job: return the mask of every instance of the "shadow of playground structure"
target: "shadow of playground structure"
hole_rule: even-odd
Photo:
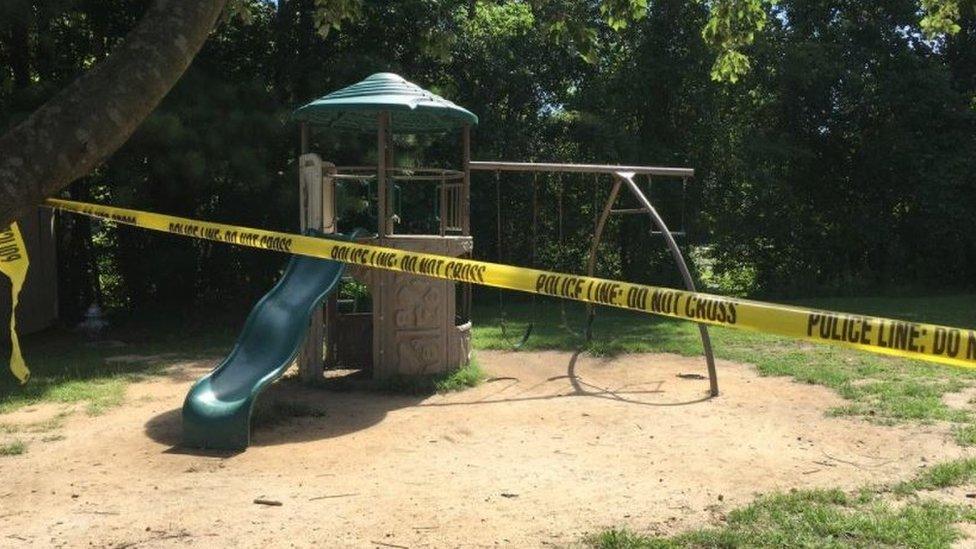
[[[705,389],[701,397],[677,402],[653,402],[641,399],[641,395],[662,394],[663,380],[650,382],[651,389],[604,388],[587,381],[577,372],[579,359],[584,351],[576,351],[569,356],[565,374],[548,378],[513,395],[503,394],[522,382],[516,377],[498,377],[487,380],[486,386],[502,383],[500,389],[470,393],[473,398],[449,400],[429,399],[427,395],[408,395],[358,389],[342,390],[350,385],[335,377],[332,382],[319,387],[303,385],[291,377],[273,384],[258,400],[252,421],[251,446],[266,446],[329,439],[366,429],[381,422],[391,410],[413,407],[442,407],[502,404],[525,401],[570,398],[601,398],[632,405],[656,407],[667,406],[686,406],[706,402],[713,399]],[[145,434],[153,440],[170,447],[166,452],[210,456],[233,455],[238,452],[219,452],[181,447],[181,407],[154,416],[145,425]],[[567,379],[569,386],[562,385],[548,389],[544,386]]]

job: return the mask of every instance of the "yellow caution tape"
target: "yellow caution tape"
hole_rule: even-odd
[[[572,275],[486,262],[419,253],[358,243],[351,243],[203,221],[135,210],[62,200],[51,199],[46,202],[50,207],[153,230],[214,241],[328,259],[370,267],[557,297],[715,325],[787,336],[810,341],[845,346],[883,354],[972,368],[976,366],[976,331],[972,330],[867,316],[787,306],[583,276]]]
[[[16,311],[18,304],[19,295],[25,281],[29,265],[26,248],[17,224],[13,223],[7,228],[0,230],[0,271],[11,280],[11,297],[10,328],[11,345],[10,370],[21,383],[26,383],[30,376],[30,372],[26,365],[22,355],[16,329]]]

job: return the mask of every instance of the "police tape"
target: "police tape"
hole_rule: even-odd
[[[30,374],[22,355],[16,328],[16,312],[18,305],[19,294],[24,284],[29,266],[29,262],[25,245],[17,224],[14,223],[0,231],[0,271],[10,279],[11,285],[11,307],[9,324],[10,328],[11,350],[9,366],[12,373],[22,384],[28,381]]]
[[[810,309],[540,270],[474,260],[403,251],[398,249],[222,224],[135,210],[51,198],[46,203],[49,207],[152,230],[218,242],[334,260],[369,267],[562,298],[713,325],[779,335],[820,343],[839,345],[882,354],[976,369],[976,331],[972,330],[869,316]]]

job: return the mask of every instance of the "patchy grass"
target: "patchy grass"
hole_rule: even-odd
[[[735,547],[764,548],[798,547],[949,547],[951,543],[964,537],[954,524],[975,519],[966,508],[932,501],[917,501],[895,506],[888,503],[880,495],[863,492],[854,497],[839,490],[803,490],[760,497],[750,505],[730,512],[724,526],[697,530],[665,538],[643,536],[626,530],[607,530],[587,540],[590,545],[604,549]]]
[[[24,337],[25,354],[34,374],[30,383],[21,387],[9,376],[0,376],[0,414],[41,402],[84,403],[89,414],[98,414],[123,402],[127,383],[161,373],[172,362],[218,358],[230,348],[244,316],[236,314],[174,323],[175,316],[112,318],[114,329],[103,338],[126,343],[120,347],[90,344],[83,336],[63,329]],[[945,394],[976,385],[976,372],[802,342],[776,336],[718,328],[710,329],[717,357],[754,364],[762,375],[790,376],[801,382],[829,386],[848,401],[830,413],[853,416],[879,422],[922,421],[944,421],[952,423],[957,443],[976,445],[976,411],[949,408],[941,399]],[[539,298],[535,307],[526,302],[514,302],[508,307],[507,337],[502,331],[495,307],[475,308],[474,347],[482,349],[511,349],[532,319],[534,331],[524,347],[527,351],[549,349],[575,350],[580,347],[585,317],[585,305]],[[670,352],[688,356],[700,355],[700,342],[695,324],[601,307],[594,324],[594,339],[586,349],[597,356],[636,352]],[[964,326],[976,326],[976,294],[922,297],[820,299],[800,303],[815,307]],[[484,377],[477,365],[446,377],[391,379],[377,388],[406,394],[426,394],[462,389],[476,384]]]
[[[588,545],[605,549],[635,549],[775,547],[948,547],[963,536],[956,526],[960,522],[976,522],[976,512],[969,505],[954,505],[918,497],[904,502],[892,503],[888,495],[909,496],[923,490],[936,490],[965,484],[976,480],[976,457],[938,464],[919,473],[914,479],[891,486],[864,487],[851,494],[836,489],[797,490],[760,497],[750,505],[730,512],[724,526],[699,529],[669,537],[646,536],[626,529],[609,529],[586,539]]]
[[[964,425],[954,425],[952,433],[957,443],[962,446],[972,446],[976,445],[976,424],[971,423]]]
[[[135,315],[111,319],[113,329],[103,335],[101,343],[92,343],[79,333],[64,329],[55,329],[22,338],[24,353],[32,373],[31,382],[21,387],[10,375],[0,375],[0,415],[39,403],[84,404],[87,414],[98,415],[125,402],[125,390],[129,383],[164,373],[167,367],[178,362],[213,359],[224,355],[231,347],[245,317],[244,312],[190,320],[174,315],[161,315],[144,318]],[[412,394],[456,391],[479,383],[485,376],[476,363],[451,374],[418,378],[393,379],[376,387],[381,390]],[[15,427],[0,423],[0,432],[9,431]]]
[[[477,357],[472,357],[469,364],[445,376],[438,377],[434,382],[434,388],[436,392],[441,393],[454,392],[477,386],[485,380],[485,373],[477,361]]]
[[[897,484],[891,488],[893,492],[900,495],[907,495],[922,490],[933,490],[961,485],[973,481],[976,477],[976,458],[969,458],[942,463],[930,467],[911,480]]]
[[[67,417],[71,415],[71,410],[65,410],[48,419],[36,422],[22,424],[8,423],[0,423],[0,433],[6,433],[10,434],[23,432],[28,433],[46,433],[62,427]]]
[[[57,356],[49,355],[43,352],[28,354],[28,363],[32,370],[32,378],[26,386],[0,384],[0,414],[11,412],[24,407],[46,402],[69,404],[82,402],[87,404],[90,413],[97,414],[114,405],[120,404],[124,398],[124,388],[127,382],[138,379],[151,372],[151,368],[141,364],[107,363],[100,357],[91,357],[90,350],[76,349]],[[74,374],[66,372],[53,373],[49,370],[62,369],[78,368]]]
[[[10,375],[0,375],[0,415],[28,406],[46,402],[70,404],[85,403],[88,413],[96,415],[123,402],[125,389],[128,383],[159,374],[174,362],[212,358],[226,352],[233,343],[234,332],[243,323],[243,319],[223,321],[219,318],[203,319],[197,322],[177,323],[172,315],[146,319],[134,316],[130,318],[113,318],[112,323],[117,327],[105,334],[101,343],[92,343],[79,333],[65,329],[54,329],[22,338],[24,354],[32,373],[31,380],[22,387]]]
[[[664,542],[635,533],[628,529],[622,529],[612,528],[604,531],[587,539],[589,545],[601,548],[612,549],[626,549],[646,547],[650,547],[652,543],[658,543],[663,544]]]
[[[485,379],[485,373],[479,365],[476,358],[473,356],[469,364],[453,372],[422,376],[392,376],[387,379],[367,382],[366,387],[377,391],[416,396],[422,396],[440,393],[454,392],[477,386]]]
[[[825,345],[819,345],[777,336],[715,327],[709,329],[717,358],[754,364],[761,375],[791,377],[800,382],[828,386],[849,402],[831,411],[832,415],[854,416],[885,423],[946,421],[952,423],[957,442],[964,445],[976,444],[976,410],[955,409],[943,403],[942,396],[976,385],[976,371],[890,357]],[[533,332],[522,350],[575,350],[581,347],[598,356],[637,352],[669,352],[689,356],[701,355],[701,345],[696,324],[620,310],[600,308],[593,326],[594,340],[586,346],[581,337],[586,316],[584,304],[539,299],[534,307],[527,302],[511,304],[507,309],[506,335],[502,331],[497,308],[481,307],[475,309],[474,346],[480,349],[512,349],[529,323],[533,323]],[[976,294],[931,297],[845,298],[811,300],[793,303],[810,307],[961,326],[976,326]]]
[[[24,454],[27,449],[26,444],[19,440],[7,443],[0,444],[0,456],[12,456]]]

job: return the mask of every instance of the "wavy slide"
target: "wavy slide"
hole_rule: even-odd
[[[304,342],[311,315],[327,295],[336,290],[344,270],[344,263],[304,256],[293,255],[281,279],[252,309],[234,348],[224,361],[194,384],[185,400],[182,411],[183,445],[187,447],[226,450],[243,450],[249,445],[251,416],[255,400],[262,390],[286,371],[296,358]]]

